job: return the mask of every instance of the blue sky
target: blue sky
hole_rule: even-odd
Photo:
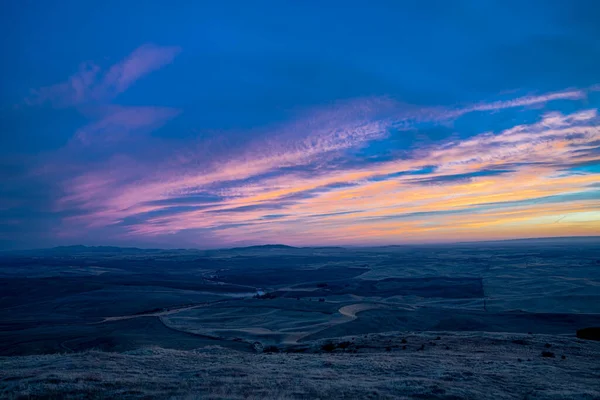
[[[292,244],[380,244],[527,237],[600,234],[599,178],[600,140],[597,110],[600,100],[600,6],[596,1],[428,1],[320,2],[304,1],[143,2],[7,1],[0,5],[1,74],[0,115],[0,242],[2,248],[37,247],[71,243],[182,247],[204,247],[281,242]]]

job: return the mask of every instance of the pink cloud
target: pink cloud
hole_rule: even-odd
[[[137,49],[128,57],[120,63],[111,67],[104,77],[103,86],[117,94],[124,91],[137,80],[145,75],[171,63],[175,57],[180,51],[180,47],[162,47],[149,44],[141,46]]]
[[[385,163],[360,164],[342,169],[318,168],[319,164],[335,166],[335,160],[347,150],[387,136],[390,127],[405,121],[444,121],[470,112],[489,111],[512,107],[525,107],[560,99],[580,100],[583,91],[564,91],[492,103],[480,103],[452,111],[443,109],[408,107],[388,99],[365,99],[346,102],[300,114],[294,121],[269,126],[257,132],[259,138],[247,144],[241,151],[227,152],[215,158],[208,149],[197,155],[195,147],[160,149],[166,156],[164,160],[120,159],[65,183],[62,207],[74,206],[87,212],[69,220],[90,227],[115,226],[133,216],[139,216],[139,221],[119,227],[133,236],[170,235],[190,229],[214,230],[214,235],[229,241],[250,233],[254,238],[276,238],[277,227],[296,229],[301,235],[319,237],[324,228],[330,229],[329,238],[350,239],[347,217],[335,213],[360,209],[364,218],[413,212],[430,212],[458,206],[465,207],[476,201],[522,200],[513,196],[514,173],[479,181],[470,186],[460,181],[453,182],[453,186],[423,185],[413,175],[401,176],[381,182],[379,177],[400,171],[419,170],[424,165],[436,165],[431,178],[491,169],[508,162],[532,189],[522,192],[524,199],[555,194],[546,187],[558,168],[552,164],[586,160],[574,158],[573,149],[585,149],[598,139],[597,110],[585,110],[567,115],[548,113],[538,123],[514,127],[495,134],[485,132],[464,140],[434,145]],[[136,110],[118,109],[85,128],[94,135],[114,134],[114,127],[131,132],[157,127],[173,115],[167,111],[142,109]],[[176,209],[160,201],[202,194],[217,195],[221,201],[188,210]],[[356,183],[306,197],[298,196],[291,203],[286,197],[340,182]],[[588,177],[567,182],[560,192],[584,190],[589,181]],[[316,169],[289,168],[283,175],[270,173],[279,169],[316,164]],[[275,203],[282,207],[273,209],[254,207]],[[265,214],[283,214],[279,219],[264,219]],[[505,188],[505,193],[497,197],[499,187]],[[245,207],[243,212],[229,210]],[[368,229],[379,230],[380,225]]]
[[[500,101],[489,103],[482,103],[471,106],[464,109],[464,112],[481,111],[495,111],[509,108],[530,106],[542,104],[556,100],[581,100],[586,98],[586,92],[583,90],[566,90],[564,91],[556,92],[535,96],[526,96],[511,100],[505,101]]]
[[[30,105],[38,105],[48,102],[59,108],[72,106],[83,103],[89,100],[92,95],[94,85],[96,84],[100,68],[94,64],[89,62],[81,64],[78,72],[72,76],[65,82],[33,90],[31,96],[26,99],[26,103]]]
[[[31,94],[25,101],[28,105],[37,105],[49,102],[56,107],[62,108],[82,105],[87,103],[106,102],[123,92],[140,78],[172,62],[176,55],[180,52],[180,48],[175,46],[165,47],[147,44],[138,48],[122,61],[112,66],[104,74],[99,66],[91,62],[82,63],[77,73],[69,77],[67,81],[33,90]]]
[[[110,106],[107,110],[102,118],[78,130],[75,135],[75,140],[83,144],[89,144],[93,141],[101,140],[104,141],[112,141],[125,138],[130,134],[134,132],[148,131],[157,129],[163,125],[169,120],[179,114],[179,110],[163,107],[130,107]]]

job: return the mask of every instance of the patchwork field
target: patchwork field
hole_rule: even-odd
[[[406,355],[438,383],[418,381],[421,371],[412,368],[400,385],[417,398],[462,398],[460,393],[486,398],[464,390],[461,380],[438,382],[435,363],[453,363],[459,370],[465,362],[482,362],[476,355],[480,350],[498,368],[521,374],[527,364],[535,371],[565,374],[591,367],[579,380],[572,378],[574,392],[586,399],[600,395],[590,382],[600,374],[592,360],[598,353],[597,342],[575,338],[577,329],[600,326],[600,247],[598,238],[573,238],[436,246],[404,246],[377,248],[294,248],[280,245],[209,251],[187,250],[155,250],[77,247],[0,254],[0,358],[3,396],[32,396],[46,388],[59,397],[99,392],[104,381],[114,379],[130,392],[109,392],[132,397],[155,394],[167,397],[184,393],[159,384],[133,390],[134,378],[114,378],[118,370],[163,356],[177,368],[188,370],[176,358],[196,363],[221,355],[228,378],[239,384],[234,375],[257,382],[252,368],[233,366],[236,356],[266,372],[268,362],[282,363],[282,378],[297,364],[310,369],[325,362],[340,366],[322,368],[322,374],[359,373],[359,363],[372,366],[384,364],[393,369],[407,364]],[[51,372],[52,367],[70,360],[81,370],[97,359],[99,380],[73,382],[71,375]],[[291,398],[308,396],[307,391],[278,383],[279,389],[268,383],[246,383],[260,391],[280,390]],[[374,397],[391,398],[395,389],[384,384],[384,375],[376,375],[371,381]],[[190,375],[186,383],[210,397],[216,393]],[[562,352],[542,358],[542,342]],[[44,370],[41,380],[26,377],[34,370]],[[308,388],[315,385],[314,377],[296,384]],[[353,386],[347,396],[368,394]],[[246,397],[236,389],[231,389],[231,398]],[[538,399],[548,393],[534,388]],[[499,385],[489,373],[483,379]],[[211,378],[214,385],[223,384],[220,378]],[[115,361],[118,365],[108,370],[107,363]],[[514,388],[521,398],[528,392]],[[553,394],[546,398],[572,398]],[[319,362],[318,354],[330,354]],[[516,346],[514,340],[528,345]],[[510,360],[502,353],[511,352]]]

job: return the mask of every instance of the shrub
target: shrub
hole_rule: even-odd
[[[593,340],[600,341],[600,327],[587,327],[589,328],[585,328],[577,330],[576,333],[577,338],[589,340]]]
[[[323,344],[321,347],[322,350],[328,352],[332,352],[334,349],[335,351],[336,345],[333,343],[330,342]]]
[[[407,342],[407,341],[404,337],[401,341],[402,344],[406,344]]]
[[[552,352],[547,351],[543,351],[541,355],[543,356],[541,357],[550,358],[555,358],[555,354]]]
[[[528,343],[524,340],[520,339],[516,339],[512,341],[512,343],[522,345],[527,345]]]
[[[345,349],[351,346],[352,344],[352,343],[348,341],[346,341],[338,343],[337,347],[342,348],[340,349]]]
[[[278,347],[273,345],[272,345],[265,347],[263,350],[264,353],[279,353],[279,351],[280,351]]]
[[[551,344],[547,343],[543,346],[546,348],[550,348],[553,346]]]
[[[256,299],[275,299],[277,296],[275,294],[271,293],[267,293],[263,294],[257,294],[253,297]]]

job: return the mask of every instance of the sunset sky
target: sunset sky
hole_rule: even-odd
[[[600,2],[594,1],[182,1],[7,1],[0,3],[1,76],[0,91],[0,248],[25,248],[72,244],[207,248],[273,243],[296,245],[382,245],[559,236],[600,235]]]

